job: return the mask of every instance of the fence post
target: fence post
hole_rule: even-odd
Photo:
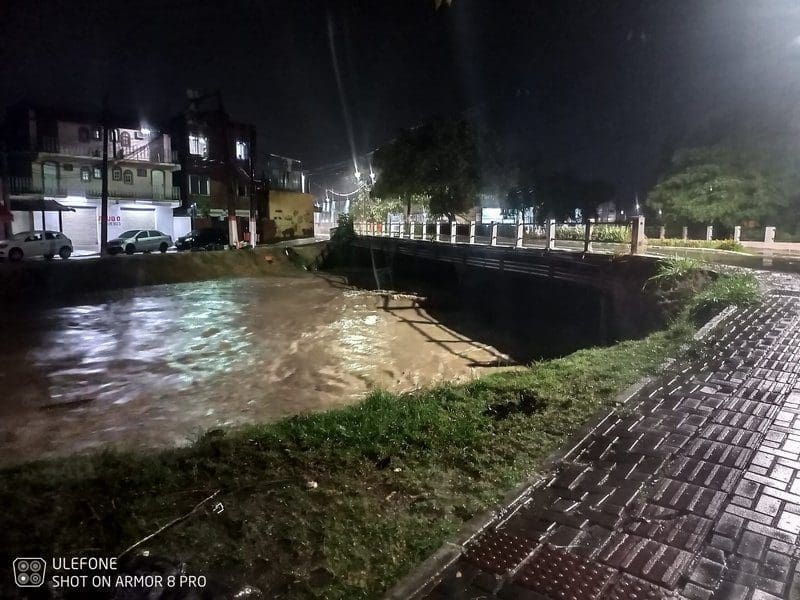
[[[421,239],[423,241],[425,241],[427,236],[427,220],[423,220],[422,226]]]
[[[776,227],[765,227],[765,235],[764,240],[765,244],[770,245],[774,244],[775,240]]]
[[[682,239],[683,241],[687,241],[688,239],[688,228],[687,226],[683,226],[682,229]]]
[[[661,225],[659,229],[659,238],[660,240],[664,240],[666,236],[665,226]]]
[[[735,226],[734,229],[733,235],[733,239],[736,243],[740,242],[741,236],[741,226]]]
[[[386,233],[384,234],[388,237],[391,237],[391,221],[387,218],[385,230]]]
[[[476,225],[475,221],[471,221],[469,227],[469,244],[475,244],[476,230]]]
[[[645,219],[642,215],[631,218],[631,254],[639,254],[643,252],[645,247],[645,237],[644,235]]]
[[[584,247],[584,253],[590,253],[593,251],[592,244],[592,232],[594,221],[594,219],[590,218],[586,220],[585,226]]]
[[[549,219],[547,223],[546,236],[546,249],[551,250],[555,248],[556,224],[556,219]]]
[[[398,236],[401,240],[405,235],[405,223],[406,222],[402,221],[399,224],[399,236]]]
[[[451,221],[450,236],[450,243],[452,244],[456,244],[457,240],[456,239],[457,228],[455,219]]]
[[[497,246],[498,228],[499,227],[498,223],[493,222],[491,225],[491,246]]]
[[[706,227],[706,241],[711,241],[713,238],[713,225],[710,225]]]
[[[517,231],[516,248],[523,248],[524,225],[523,223],[517,223]]]
[[[435,224],[435,234],[434,241],[440,241],[441,231],[441,223],[438,219]]]

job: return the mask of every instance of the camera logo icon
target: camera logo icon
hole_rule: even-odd
[[[44,559],[35,557],[25,558],[20,557],[13,560],[13,566],[15,582],[18,587],[24,587],[29,588],[42,586],[45,580],[46,563]]]

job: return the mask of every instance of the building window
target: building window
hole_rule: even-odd
[[[63,163],[62,166],[63,171],[68,172],[74,171],[73,170],[73,165],[69,163]]]
[[[123,147],[130,147],[131,143],[131,137],[129,132],[127,131],[122,131],[120,134],[120,145]]]
[[[91,171],[89,167],[81,167],[80,176],[81,181],[84,182],[89,182],[91,179]]]
[[[137,130],[137,131],[134,132],[134,137],[136,140],[140,140],[144,139],[142,132]]]
[[[189,175],[189,190],[190,194],[193,194],[206,196],[210,195],[210,184],[208,176]]]
[[[102,177],[102,171],[100,167],[94,167],[93,170],[93,178],[96,179],[101,179]]]
[[[189,136],[189,150],[190,154],[200,156],[206,157],[208,153],[208,148],[207,137],[199,135],[191,134]]]
[[[88,127],[81,126],[78,130],[78,138],[80,143],[85,143],[90,141],[90,133]]]
[[[101,140],[102,138],[102,128],[100,127],[94,127],[93,132],[93,136],[95,140]]]
[[[147,175],[147,169],[143,168],[137,168],[137,176],[140,177],[146,177]]]
[[[133,184],[133,174],[131,170],[127,169],[123,171],[123,182],[126,184]]]
[[[237,159],[242,160],[247,160],[248,156],[248,146],[246,142],[237,139],[235,147],[235,154]]]
[[[122,172],[121,168],[117,167],[115,167],[112,171],[112,179],[115,181],[121,181],[122,179]]]

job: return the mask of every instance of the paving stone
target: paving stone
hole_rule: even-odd
[[[553,477],[531,492],[529,501],[490,533],[476,540],[457,564],[462,576],[450,569],[428,598],[502,598],[506,600],[557,600],[574,590],[574,598],[656,598],[681,597],[691,600],[747,600],[800,599],[800,517],[800,276],[763,275],[765,281],[791,286],[791,293],[772,293],[761,306],[737,309],[705,346],[705,356],[697,360],[676,360],[656,382],[635,393],[627,402],[628,416],[611,415],[570,452]],[[587,583],[599,577],[599,591]],[[595,569],[587,580],[583,570]]]

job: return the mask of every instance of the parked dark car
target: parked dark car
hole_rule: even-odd
[[[175,245],[179,251],[188,250],[220,250],[228,247],[228,237],[226,231],[214,228],[193,230],[176,240]]]

